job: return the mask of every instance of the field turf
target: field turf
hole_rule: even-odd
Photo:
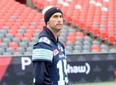
[[[116,85],[116,82],[101,82],[97,83],[83,83],[71,84],[74,85]]]

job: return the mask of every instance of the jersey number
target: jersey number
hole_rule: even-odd
[[[66,60],[60,60],[59,62],[58,60],[57,67],[59,69],[59,73],[60,79],[59,77],[58,85],[65,85],[65,83],[68,83],[68,80],[66,67],[67,63]]]

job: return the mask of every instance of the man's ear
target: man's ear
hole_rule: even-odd
[[[46,23],[49,24],[49,21]]]

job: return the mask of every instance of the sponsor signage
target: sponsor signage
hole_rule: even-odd
[[[80,73],[89,74],[90,72],[90,67],[89,63],[86,63],[85,61],[84,65],[80,64],[82,65],[76,65],[76,62],[74,66],[71,66],[70,63],[67,65],[68,73],[71,74],[76,74]]]
[[[69,80],[71,83],[82,82],[95,82],[108,81],[112,81],[116,80],[116,60],[115,58],[116,54],[106,54],[102,55],[96,54],[88,54],[84,55],[80,54],[81,55],[67,55],[68,64],[67,66],[68,70]],[[11,56],[1,56],[0,59],[0,85],[32,85],[33,75],[32,71],[33,71],[31,59],[31,56],[17,56],[19,57]]]

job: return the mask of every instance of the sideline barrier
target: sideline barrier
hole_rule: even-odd
[[[116,77],[115,73],[116,71],[116,54],[112,53],[113,54],[85,54],[71,55],[67,55],[68,65],[69,82],[70,81],[72,83],[81,82],[79,83],[90,82],[95,82],[110,81],[114,81]],[[0,56],[0,85],[32,85],[32,70],[31,56]]]

